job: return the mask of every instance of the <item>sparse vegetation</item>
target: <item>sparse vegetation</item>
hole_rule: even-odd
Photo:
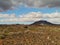
[[[28,26],[24,25],[3,25],[5,26],[0,26],[0,41],[1,42],[1,40],[4,42],[1,43],[0,43],[0,44],[3,45],[60,45],[60,26],[56,25],[58,26],[54,25],[26,25]]]

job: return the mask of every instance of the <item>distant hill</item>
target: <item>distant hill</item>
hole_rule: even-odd
[[[54,24],[44,20],[39,20],[41,21],[37,21],[30,25],[56,25]]]

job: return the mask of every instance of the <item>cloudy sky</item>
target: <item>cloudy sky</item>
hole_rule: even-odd
[[[60,24],[60,0],[0,0],[0,24],[18,24],[16,23],[21,24],[29,24],[35,22],[35,21],[44,20],[57,24]]]

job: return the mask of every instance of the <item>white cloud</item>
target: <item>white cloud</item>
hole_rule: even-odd
[[[16,17],[15,14],[0,14],[0,18],[15,18]]]
[[[33,22],[41,20],[46,20],[53,23],[58,23],[56,24],[60,23],[60,12],[56,12],[52,13],[48,14],[50,13],[44,13],[46,14],[39,12],[30,12],[30,13],[22,15],[19,15],[17,18],[15,14],[0,14],[0,22]]]
[[[42,7],[60,7],[60,0],[0,0],[0,11],[2,11],[15,8],[16,6],[20,6],[23,5],[29,7],[41,8]]]

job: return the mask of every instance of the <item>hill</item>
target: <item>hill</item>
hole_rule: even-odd
[[[39,20],[41,21],[37,21],[30,25],[56,25],[54,24],[44,20]]]

